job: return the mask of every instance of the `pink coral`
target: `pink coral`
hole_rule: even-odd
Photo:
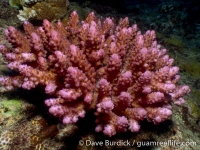
[[[178,74],[179,68],[173,65],[174,60],[166,54],[166,49],[161,49],[161,46],[157,44],[155,32],[150,30],[143,34],[137,29],[137,25],[129,26],[128,18],[121,19],[117,25],[114,24],[113,19],[107,18],[104,20],[96,18],[93,12],[89,14],[85,21],[80,22],[77,14],[74,10],[65,28],[60,21],[55,26],[47,20],[43,20],[43,26],[36,29],[28,22],[24,22],[25,36],[13,27],[9,27],[5,32],[6,39],[12,44],[12,50],[0,44],[0,51],[8,62],[8,68],[19,73],[14,76],[6,76],[0,77],[1,84],[9,90],[20,87],[29,90],[41,86],[44,88],[44,92],[51,97],[44,102],[49,108],[49,112],[53,115],[61,119],[64,124],[75,123],[79,118],[83,118],[88,110],[96,109],[95,113],[97,126],[95,130],[98,132],[102,131],[106,136],[112,136],[119,132],[126,132],[128,129],[133,132],[138,132],[140,129],[140,121],[146,119],[157,124],[166,120],[172,115],[172,103],[180,105],[184,102],[183,96],[189,92],[190,88],[186,85],[182,86],[176,85],[180,77]]]

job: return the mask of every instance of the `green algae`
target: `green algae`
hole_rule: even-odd
[[[167,46],[174,46],[178,48],[179,50],[183,50],[184,48],[184,42],[182,38],[178,36],[171,34],[173,35],[171,35],[167,38],[168,37],[164,37],[163,41],[164,39],[164,45]]]
[[[186,74],[189,73],[189,75],[193,76],[191,77],[199,78],[200,72],[200,64],[197,62],[193,60],[194,61],[191,60],[187,62],[183,62],[181,63],[181,67],[185,70]]]
[[[198,105],[196,105],[200,103],[200,91],[196,89],[197,90],[193,89],[191,92],[191,93],[188,100],[187,101],[189,108],[190,108],[190,112],[193,117],[198,118],[200,117],[200,110]]]
[[[4,100],[0,102],[0,106],[2,110],[1,113],[2,114],[6,117],[9,117],[20,113],[21,108],[21,104],[20,100],[14,99],[10,99],[12,100]]]
[[[197,60],[193,59],[189,58],[191,59],[184,59],[180,57],[177,57],[176,59],[176,63],[177,62],[179,67],[185,72],[183,73],[190,76],[190,77],[199,79],[200,77],[200,64]]]
[[[20,3],[20,0],[9,0],[9,5],[12,7],[19,9],[23,8],[22,7]]]

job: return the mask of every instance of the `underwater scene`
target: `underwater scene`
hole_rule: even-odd
[[[0,150],[200,150],[200,3],[196,0],[70,0],[0,0]]]

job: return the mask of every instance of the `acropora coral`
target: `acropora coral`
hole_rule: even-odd
[[[96,133],[101,131],[108,136],[112,136],[117,133],[126,131],[137,132],[140,130],[140,121],[146,119],[150,122],[157,124],[166,120],[172,115],[172,104],[182,105],[184,102],[183,96],[187,94],[190,90],[189,86],[183,85],[177,85],[180,78],[178,66],[173,66],[174,59],[169,57],[166,53],[166,49],[162,49],[158,42],[157,44],[155,31],[149,30],[144,34],[139,31],[136,24],[131,26],[129,24],[128,18],[121,19],[117,25],[112,18],[98,19],[92,11],[84,21],[80,21],[76,11],[73,11],[65,27],[60,21],[55,25],[45,19],[42,26],[36,29],[33,25],[26,21],[24,23],[25,35],[10,25],[5,32],[6,39],[12,44],[12,50],[3,45],[0,45],[0,51],[7,61],[7,67],[16,72],[14,76],[4,76],[0,77],[0,84],[4,86],[7,90],[11,90],[15,88],[22,88],[28,90],[39,87],[43,87],[44,92],[50,97],[44,101],[49,108],[49,112],[60,119],[65,124],[76,123],[80,118],[84,118],[85,114],[90,110],[96,110],[95,114],[96,118]]]

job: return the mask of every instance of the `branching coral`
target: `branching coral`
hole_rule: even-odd
[[[80,22],[77,14],[74,10],[65,28],[60,21],[55,25],[46,20],[43,21],[43,26],[36,29],[28,22],[24,22],[25,35],[10,26],[5,32],[6,38],[12,45],[13,49],[11,50],[2,45],[0,47],[1,52],[8,62],[8,68],[19,73],[14,76],[4,76],[0,78],[0,83],[9,90],[16,88],[21,88],[29,90],[39,86],[44,87],[44,91],[50,98],[45,100],[45,104],[49,107],[49,112],[62,120],[64,124],[75,123],[79,118],[83,118],[88,110],[95,109],[96,123],[96,133],[101,131],[108,136],[112,136],[119,132],[126,132],[128,128],[131,132],[138,132],[140,128],[140,121],[146,119],[157,124],[166,120],[172,115],[172,103],[180,105],[184,102],[183,96],[190,91],[189,87],[185,85],[184,86],[176,85],[180,77],[178,74],[179,68],[173,65],[174,60],[166,54],[166,49],[161,49],[161,47],[156,41],[155,31],[148,31],[144,34],[137,30],[137,25],[129,26],[128,18],[121,19],[117,26],[111,18],[101,19],[97,19],[93,12],[89,14],[85,21]]]

